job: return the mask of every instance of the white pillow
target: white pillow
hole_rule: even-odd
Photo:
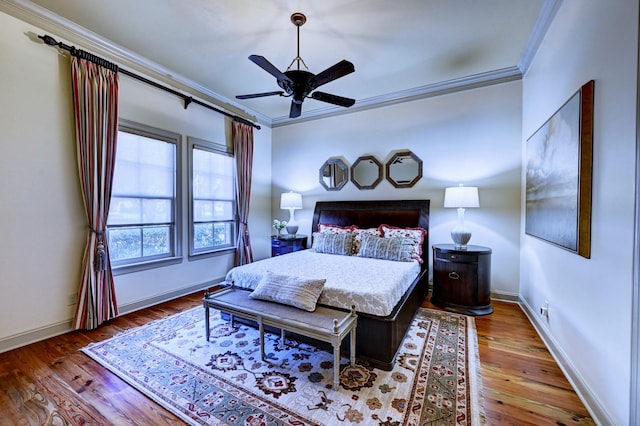
[[[299,277],[277,274],[267,271],[253,292],[249,295],[251,298],[275,302],[288,305],[308,311],[315,311],[317,301],[322,292],[326,279],[310,279]]]

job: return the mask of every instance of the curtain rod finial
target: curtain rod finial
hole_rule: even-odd
[[[38,37],[43,40],[45,44],[52,46],[58,45],[58,42],[52,37],[48,35],[39,36]]]

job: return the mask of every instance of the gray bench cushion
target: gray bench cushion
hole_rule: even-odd
[[[244,311],[251,311],[258,314],[263,312],[267,312],[272,316],[300,325],[307,325],[314,328],[325,330],[333,330],[334,319],[342,320],[348,313],[320,306],[316,307],[312,314],[303,310],[293,309],[289,306],[271,302],[255,299],[249,297],[249,292],[242,290],[236,290],[227,292],[216,297],[216,303],[219,305],[226,305],[230,308],[242,307]]]

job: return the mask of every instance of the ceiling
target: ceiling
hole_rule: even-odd
[[[552,0],[403,0],[398,2],[386,0],[145,0],[33,0],[32,2],[104,38],[111,44],[116,45],[212,92],[269,125],[288,122],[290,100],[279,96],[242,100],[236,100],[236,95],[279,90],[275,78],[247,59],[252,54],[264,56],[281,71],[285,70],[296,56],[296,27],[289,21],[292,12],[303,12],[308,21],[300,29],[300,55],[314,75],[345,58],[354,64],[355,72],[322,86],[321,91],[357,99],[351,110],[391,101],[401,101],[429,92],[430,88],[501,73],[519,76],[526,58],[544,34],[545,12]],[[310,116],[349,111],[314,99],[305,99],[300,120]],[[12,0],[16,2],[30,3],[26,0]]]

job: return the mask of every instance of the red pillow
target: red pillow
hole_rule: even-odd
[[[341,234],[346,233],[352,232],[355,227],[353,226],[342,226],[330,224],[323,223],[319,222],[318,225],[318,232],[323,233]]]

